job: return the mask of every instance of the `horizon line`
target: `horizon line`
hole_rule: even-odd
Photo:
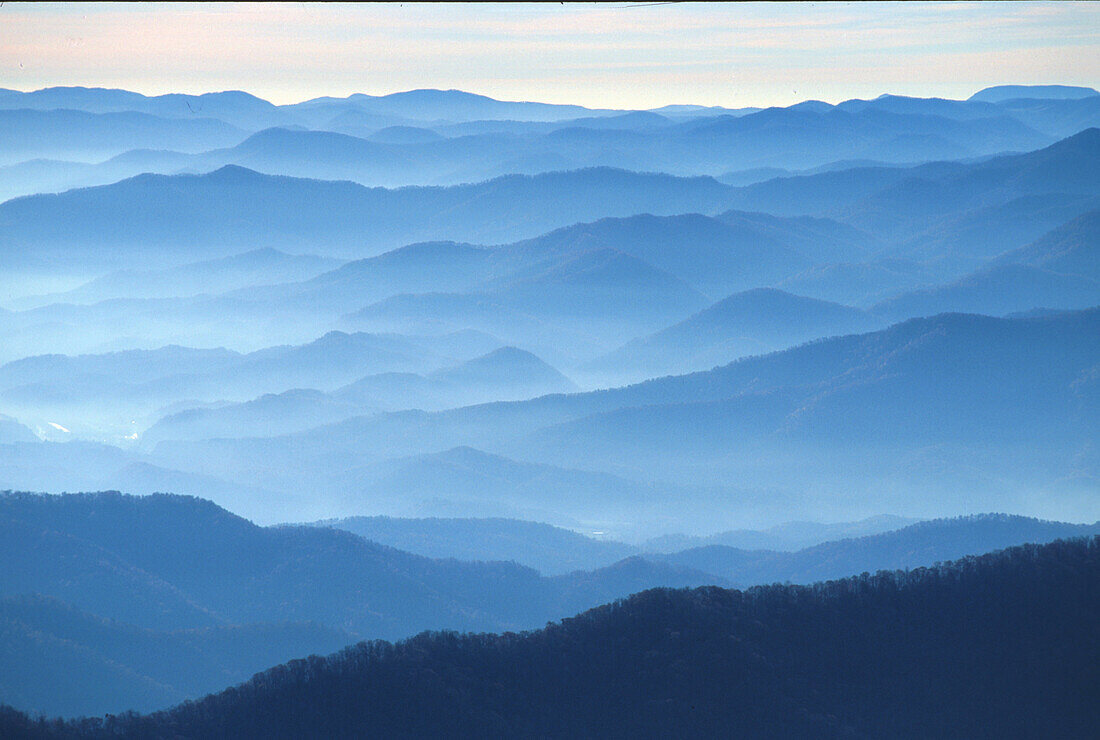
[[[788,105],[743,105],[735,107],[723,104],[685,103],[669,103],[647,108],[594,108],[578,103],[557,103],[538,100],[510,100],[459,88],[444,88],[422,87],[377,94],[356,92],[344,96],[323,94],[289,103],[278,103],[241,88],[233,88],[200,92],[176,92],[150,93],[131,88],[99,86],[57,84],[29,89],[14,87],[4,87],[0,90],[24,94],[31,94],[52,90],[82,90],[132,93],[148,99],[160,98],[175,95],[193,97],[239,93],[270,104],[275,107],[284,108],[326,99],[345,101],[357,96],[378,99],[418,92],[458,93],[480,97],[494,102],[580,108],[588,111],[649,112],[678,107],[693,107],[703,109],[745,110],[750,109],[787,108],[810,102],[820,102],[833,106],[852,101],[871,100],[888,97],[932,100],[936,99],[966,102],[970,98],[951,98],[934,95],[922,96],[884,92],[872,98],[852,97],[833,102],[821,97],[810,97]],[[1000,87],[1057,87],[1092,91],[1100,96],[1100,90],[1089,86],[1058,83],[1027,83],[1005,82],[976,89],[971,96],[983,91]]]

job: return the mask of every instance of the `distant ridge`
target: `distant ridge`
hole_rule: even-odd
[[[1031,244],[1001,255],[995,262],[999,264],[1021,263],[1063,274],[1077,275],[1100,281],[1100,208],[1086,213],[1050,232]]]
[[[617,110],[596,110],[574,105],[504,101],[458,90],[421,89],[376,96],[357,93],[344,98],[325,97],[279,106],[242,91],[213,92],[196,95],[172,94],[149,96],[124,90],[93,87],[50,87],[28,92],[6,89],[0,90],[0,108],[32,108],[44,110],[66,108],[102,112],[131,110],[182,118],[206,115],[254,129],[282,123],[305,123],[311,121],[307,113],[312,109],[352,110],[424,121],[443,120],[472,120],[482,118],[506,118],[531,121],[568,119],[580,116],[612,115],[624,112]]]
[[[1023,264],[1005,263],[986,268],[947,284],[909,292],[881,302],[870,308],[872,313],[894,321],[913,316],[929,316],[947,312],[975,313],[998,316],[1039,307],[1059,309],[1084,309],[1100,305],[1100,282],[1084,275],[1064,274]]]
[[[502,390],[512,386],[542,390],[540,394],[578,390],[577,386],[565,376],[535,355],[531,353],[512,346],[506,346],[452,368],[435,371],[430,377],[453,384],[477,387],[484,385],[499,386]]]
[[[924,521],[887,532],[821,543],[795,552],[750,551],[719,545],[708,545],[661,556],[646,556],[656,560],[704,570],[715,573],[743,586],[775,582],[804,584],[844,577],[859,571],[872,572],[913,568],[1028,543],[1045,543],[1057,540],[1100,535],[1100,522],[1089,524],[1071,524],[1003,514],[984,514]]]
[[[863,311],[838,304],[799,296],[771,288],[758,288],[732,295],[678,323],[648,336],[637,339],[593,362],[592,366],[609,370],[641,371],[645,377],[704,369],[728,363],[742,356],[762,354],[822,337],[853,333],[874,328],[881,322]]]
[[[1024,320],[952,313],[908,320],[880,331],[819,340],[768,355],[752,356],[708,371],[655,379],[629,386],[427,413],[401,412],[362,417],[286,437],[158,445],[157,460],[163,467],[202,466],[207,474],[224,477],[226,458],[241,481],[261,476],[267,486],[274,460],[294,460],[280,471],[282,487],[309,492],[310,499],[342,498],[350,483],[364,478],[334,468],[331,460],[361,461],[364,449],[385,458],[406,458],[470,445],[496,455],[561,468],[613,471],[623,479],[675,481],[680,475],[698,485],[738,485],[753,491],[731,496],[676,488],[676,500],[694,503],[663,515],[694,520],[675,527],[697,529],[720,515],[727,522],[744,512],[785,511],[794,500],[805,515],[855,518],[884,509],[878,481],[889,480],[894,492],[890,510],[925,517],[954,505],[960,485],[967,485],[969,504],[989,510],[1025,503],[1036,485],[1051,485],[1050,506],[1069,506],[1090,484],[1088,479],[1060,482],[1072,456],[1089,455],[1087,443],[1095,436],[1095,367],[1100,349],[1093,340],[1100,314],[1096,308]],[[653,500],[648,489],[644,500],[624,498],[593,511],[590,496],[573,502],[541,494],[530,505],[556,514],[521,515],[555,523],[583,508],[593,521],[634,521]],[[414,502],[438,497],[437,465],[408,459],[407,488],[391,485],[388,490],[416,491]],[[480,509],[477,516],[517,516],[500,508],[518,496],[492,494],[492,513]],[[821,480],[843,481],[846,492],[842,511],[833,491],[809,487]],[[761,470],[761,455],[799,461]],[[472,484],[461,489],[468,500],[491,488]],[[434,515],[454,516],[455,509],[435,510]]]
[[[1058,85],[1003,85],[984,88],[973,95],[967,100],[996,103],[1008,100],[1027,98],[1056,99],[1076,99],[1100,95],[1100,91],[1090,87]]]
[[[198,95],[172,94],[148,96],[126,90],[91,87],[50,87],[28,92],[0,89],[0,109],[22,108],[42,110],[75,109],[96,113],[135,111],[160,116],[183,119],[209,117],[219,119],[244,129],[273,125],[284,120],[277,107],[267,101],[242,91],[212,92]]]
[[[463,121],[499,118],[523,121],[550,121],[576,118],[583,115],[614,115],[627,111],[590,109],[582,106],[499,100],[483,95],[452,89],[418,89],[377,96],[357,93],[344,98],[319,98],[283,107],[290,110],[306,109],[323,104],[329,106],[342,103],[368,113],[389,115],[424,121]]]
[[[732,189],[706,177],[683,178],[608,168],[593,168],[528,176],[508,175],[469,185],[446,187],[367,188],[357,184],[261,174],[239,166],[228,165],[205,175],[142,175],[116,183],[53,195],[26,196],[0,204],[7,242],[26,245],[34,255],[84,245],[84,261],[131,258],[136,247],[149,262],[186,247],[191,260],[218,257],[262,247],[332,256],[365,257],[413,242],[446,239],[485,244],[513,242],[582,221],[647,212],[662,215],[721,208]]]

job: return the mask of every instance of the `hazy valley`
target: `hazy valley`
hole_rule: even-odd
[[[155,95],[101,88],[0,89],[0,615],[0,731],[5,737],[514,736],[742,735],[749,737],[917,737],[1074,735],[1094,724],[1100,473],[1100,92],[1076,86],[995,86],[958,100],[893,95],[775,107],[672,106],[640,110],[504,101],[451,89],[323,98],[280,106],[244,92]]]

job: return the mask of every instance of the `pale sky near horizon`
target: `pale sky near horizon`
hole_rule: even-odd
[[[786,105],[811,98],[832,102],[887,93],[962,98],[993,84],[1100,85],[1100,2],[866,3],[708,3],[464,4],[27,4],[0,4],[0,87],[29,90],[58,85],[117,87],[150,94],[241,89],[280,104],[326,95],[381,94],[419,88],[457,88],[502,99],[584,104],[590,107],[649,108],[682,103],[729,106]]]

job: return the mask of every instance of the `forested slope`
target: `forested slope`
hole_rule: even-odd
[[[1088,737],[1100,721],[1100,635],[1096,628],[1100,597],[1100,537],[1018,547],[933,568],[863,576],[806,587],[774,586],[739,591],[710,588],[648,591],[532,633],[493,635],[426,633],[402,643],[366,642],[329,657],[295,661],[258,675],[244,685],[162,713],[63,724],[30,720],[10,710],[0,720],[5,737],[456,737],[902,737],[921,738]]]

